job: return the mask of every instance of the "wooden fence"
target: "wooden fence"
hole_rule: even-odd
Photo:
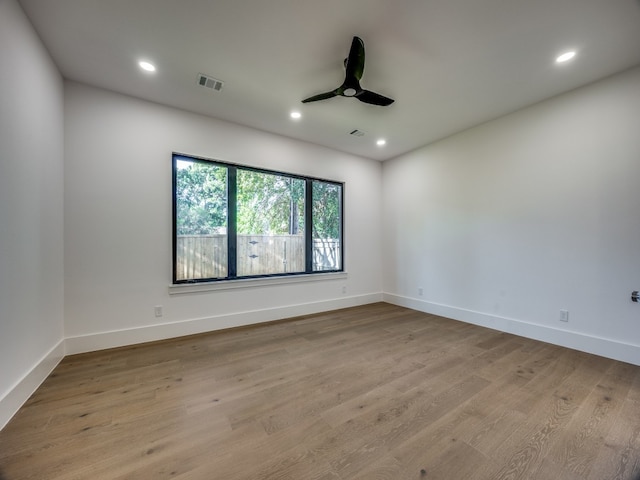
[[[211,278],[219,278],[227,276],[227,236],[223,234],[217,234],[213,235],[192,235],[178,236],[176,244],[176,280]]]
[[[272,236],[250,235],[237,235],[237,276],[244,276],[300,272],[305,272],[304,235],[280,235]],[[212,278],[223,278],[227,276],[227,236],[223,234],[211,235],[186,235],[177,237],[177,256],[176,280]],[[339,241],[331,239],[314,239],[313,255],[314,270],[332,270],[339,269],[340,254]]]

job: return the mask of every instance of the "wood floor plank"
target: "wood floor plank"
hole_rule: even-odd
[[[631,377],[627,374],[632,373],[633,367],[627,364],[614,364],[609,372],[603,376],[601,380],[591,392],[585,401],[580,405],[579,410],[566,429],[560,435],[557,441],[557,447],[552,450],[551,459],[557,463],[565,465],[567,469],[582,478],[586,478],[597,455],[601,443],[601,439],[607,436],[627,396],[631,383]]]
[[[638,480],[640,476],[640,367],[619,362],[383,303],[379,303],[272,323],[66,357],[0,433],[0,480],[161,479],[290,480],[427,480],[464,478],[468,480]]]
[[[622,407],[609,433],[601,444],[599,452],[587,480],[625,480],[629,479],[636,480],[640,478],[640,423],[637,419],[640,415],[640,372],[634,366],[631,370],[632,380],[629,390]]]

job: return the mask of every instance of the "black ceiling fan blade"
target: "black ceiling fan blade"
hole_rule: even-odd
[[[302,100],[302,103],[306,103],[318,101],[327,99],[332,98],[339,95],[338,90],[334,90],[329,92],[319,94]]]
[[[354,36],[352,42],[348,57],[344,61],[346,70],[343,84],[335,90],[310,97],[301,102],[306,103],[329,99],[336,96],[355,97],[364,103],[381,106],[387,106],[393,103],[393,99],[384,96],[361,88],[360,81],[363,75],[365,63],[365,52],[364,43],[361,38]]]
[[[345,83],[349,81],[349,79],[354,78],[358,81],[360,81],[364,72],[365,56],[364,42],[358,37],[354,35],[352,42],[351,48],[345,65],[346,69],[346,79]]]
[[[357,99],[363,102],[374,105],[383,106],[387,106],[393,103],[395,101],[392,99],[384,96],[367,90],[363,90],[355,95]]]

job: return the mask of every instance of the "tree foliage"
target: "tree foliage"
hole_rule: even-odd
[[[203,235],[226,232],[227,218],[227,169],[221,166],[200,162],[191,162],[179,161],[176,175],[177,235]]]
[[[297,178],[237,168],[237,233],[251,235],[303,234],[305,227],[305,181]],[[227,232],[227,167],[207,162],[179,160],[176,175],[177,235],[203,235]],[[314,181],[312,194],[313,238],[340,239],[341,186],[330,182]]]
[[[297,234],[304,231],[304,192],[305,182],[301,179],[247,170],[239,170],[237,178],[237,230],[238,234],[270,235],[287,234]]]
[[[313,182],[313,230],[312,234],[313,238],[336,239],[340,238],[341,220],[340,221],[341,203],[341,187],[336,184],[325,182]]]

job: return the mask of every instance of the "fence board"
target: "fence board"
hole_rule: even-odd
[[[273,236],[253,235],[237,235],[237,268],[238,276],[244,276],[301,272],[305,272],[305,251],[303,235],[277,235]],[[177,280],[216,278],[227,278],[227,234],[215,234],[213,235],[186,235],[177,237],[176,252],[177,256],[176,275]],[[315,238],[313,242],[313,264],[315,270],[340,270],[340,241],[333,239],[323,239]]]
[[[304,237],[300,235],[263,236],[259,235],[238,235],[237,256],[237,268],[238,276],[260,275],[269,274],[300,272],[305,272],[304,251]]]

